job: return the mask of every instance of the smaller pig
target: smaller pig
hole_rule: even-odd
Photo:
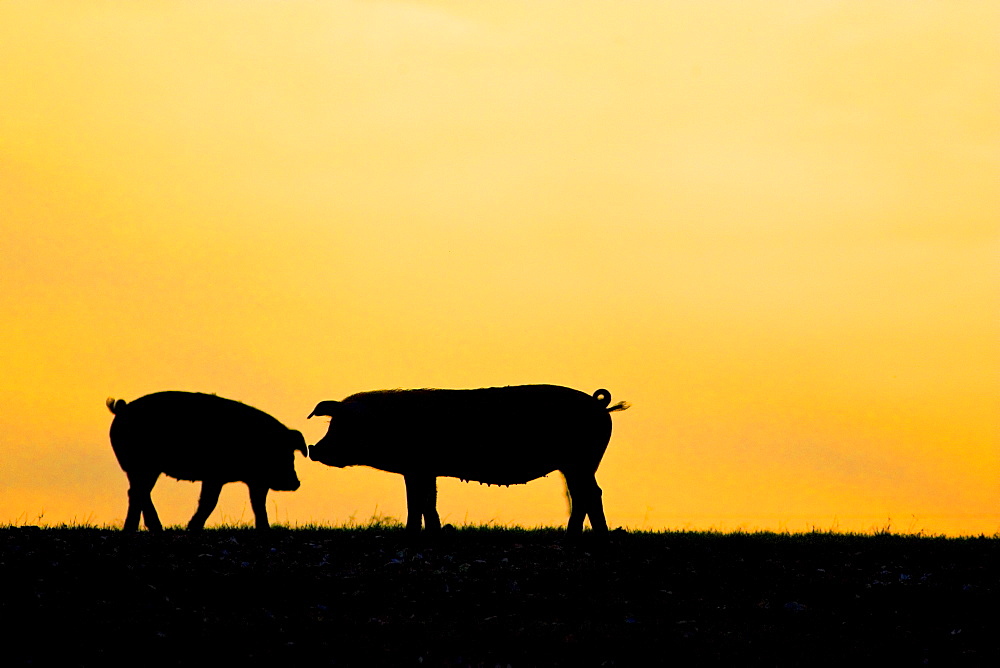
[[[137,531],[141,514],[148,530],[161,531],[162,526],[149,494],[161,473],[180,480],[203,481],[198,507],[187,528],[192,531],[200,530],[217,504],[222,486],[229,482],[241,481],[247,484],[257,529],[269,529],[266,508],[268,490],[293,491],[301,486],[294,469],[295,450],[307,455],[305,440],[299,431],[288,429],[272,416],[240,402],[208,394],[173,391],[148,394],[131,402],[109,398],[105,403],[114,416],[110,430],[111,444],[119,463],[129,480],[129,502],[124,531]]]

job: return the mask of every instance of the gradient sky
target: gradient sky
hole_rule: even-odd
[[[128,486],[109,446],[106,396],[131,399],[163,389],[211,392],[257,406],[317,441],[326,424],[305,418],[316,402],[370,389],[554,383],[591,392],[602,386],[634,407],[614,415],[615,433],[599,474],[610,525],[641,528],[922,531],[955,535],[1000,532],[1000,85],[1000,6],[995,2],[619,2],[571,1],[521,2],[7,2],[0,13],[0,523],[122,522]],[[269,496],[272,522],[343,522],[405,513],[401,477],[364,468],[334,469],[298,458],[301,490]],[[561,525],[568,514],[558,474],[504,490],[442,479],[438,504],[445,522]],[[198,485],[163,478],[153,494],[165,523],[185,524],[196,504]],[[252,521],[245,487],[229,485],[213,521]]]

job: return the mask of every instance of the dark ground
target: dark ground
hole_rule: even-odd
[[[508,666],[693,665],[840,666],[864,660],[885,665],[1000,666],[1000,538],[951,539],[893,535],[660,533],[614,533],[608,542],[567,542],[558,530],[460,529],[435,540],[408,541],[399,528],[375,527],[358,529],[276,529],[263,536],[247,529],[217,529],[194,535],[172,530],[160,536],[87,528],[0,528],[0,664],[13,665],[103,666],[127,660],[134,665],[279,665]]]

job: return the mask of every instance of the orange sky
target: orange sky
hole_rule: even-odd
[[[545,382],[591,391],[604,386],[634,408],[614,415],[615,433],[599,475],[610,525],[651,528],[906,530],[954,534],[1000,532],[998,221],[1000,217],[1000,9],[995,2],[305,2],[74,2],[0,2],[0,523],[118,522],[124,517],[127,485],[108,444],[106,396],[130,399],[165,388],[212,392],[264,409],[315,443],[326,425],[304,419],[318,400],[386,387],[469,387]],[[272,521],[338,523],[404,513],[403,484],[396,475],[359,468],[340,470],[298,459],[301,490],[270,495]],[[444,521],[562,525],[567,512],[556,475],[509,491],[442,480],[439,505]],[[153,494],[165,523],[186,523],[197,499],[197,486],[164,479]],[[232,484],[212,520],[251,521],[245,489]]]

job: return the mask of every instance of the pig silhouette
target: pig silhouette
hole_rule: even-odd
[[[188,525],[188,531],[200,530],[215,507],[224,483],[241,481],[247,484],[257,529],[269,529],[266,508],[268,490],[295,491],[300,485],[294,467],[294,451],[308,455],[304,438],[299,431],[288,429],[272,416],[242,403],[209,394],[167,391],[147,395],[128,403],[108,398],[106,405],[115,416],[110,427],[110,440],[116,456],[129,481],[129,503],[123,530],[135,531],[142,516],[148,530],[163,530],[150,494],[161,473],[180,480],[203,481],[198,507]]]

